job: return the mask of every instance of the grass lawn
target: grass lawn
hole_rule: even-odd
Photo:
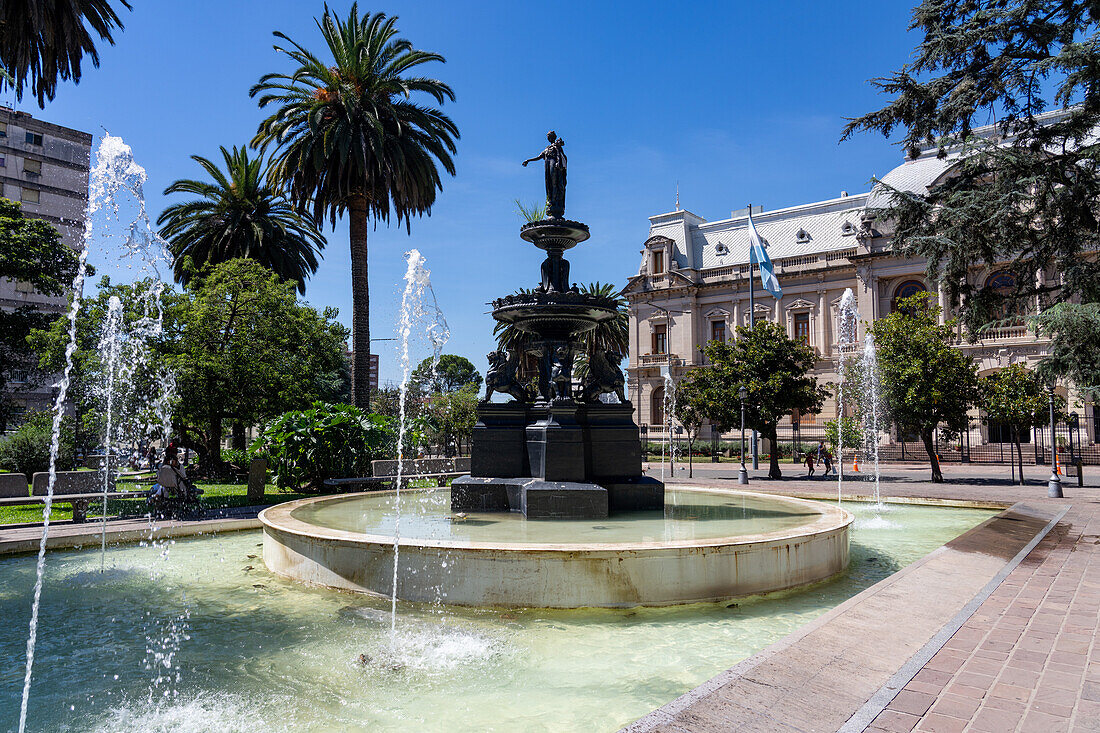
[[[248,506],[254,503],[246,497],[247,484],[199,483],[198,487],[204,490],[203,505],[207,508],[222,508]],[[33,505],[0,507],[0,525],[41,522],[43,518],[43,505]],[[130,517],[143,515],[146,511],[145,500],[140,497],[108,500],[108,516]],[[264,504],[274,504],[313,495],[302,493],[284,492],[269,484],[265,488]],[[59,496],[51,509],[50,521],[66,521],[72,519],[71,507]],[[102,502],[93,501],[89,503],[87,515],[89,521],[101,514]],[[122,490],[130,490],[134,485],[120,482],[118,487]]]

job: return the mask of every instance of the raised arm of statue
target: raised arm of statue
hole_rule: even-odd
[[[540,160],[545,158],[546,154],[546,149],[538,155],[530,159],[524,160],[521,165],[525,167],[530,163]]]

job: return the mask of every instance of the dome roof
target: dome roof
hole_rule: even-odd
[[[930,155],[905,162],[882,177],[869,194],[866,205],[868,209],[878,209],[890,207],[892,193],[887,186],[900,191],[923,195],[927,194],[929,186],[933,184],[958,161],[956,156],[949,156],[943,159]]]

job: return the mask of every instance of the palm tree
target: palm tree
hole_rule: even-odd
[[[247,148],[234,147],[231,151],[220,147],[226,165],[224,173],[214,162],[200,156],[191,156],[212,177],[213,183],[187,179],[174,181],[165,191],[165,195],[180,193],[193,195],[199,198],[167,207],[157,221],[174,257],[175,281],[186,284],[193,271],[192,265],[201,268],[236,258],[247,258],[257,261],[285,280],[296,280],[299,292],[305,293],[305,281],[318,268],[318,255],[325,243],[314,222],[300,214],[283,195],[265,181],[262,157],[250,158]]]
[[[262,122],[252,144],[276,147],[270,173],[272,181],[286,187],[293,203],[320,223],[327,214],[334,227],[337,216],[349,212],[353,314],[353,401],[358,407],[369,408],[369,363],[370,348],[367,243],[368,219],[388,221],[391,214],[409,230],[411,216],[429,214],[442,183],[439,168],[454,176],[453,155],[459,135],[456,125],[435,106],[419,104],[410,98],[417,93],[427,94],[439,105],[455,97],[450,87],[439,80],[409,74],[423,63],[445,61],[441,55],[414,49],[410,42],[397,36],[396,19],[380,13],[360,18],[354,2],[346,21],[338,20],[327,7],[318,24],[332,59],[328,63],[278,31],[274,35],[287,43],[274,47],[298,64],[292,74],[268,73],[250,90],[261,108],[276,104],[276,111]]]
[[[112,32],[116,26],[120,31],[124,26],[110,0],[2,0],[0,6],[0,86],[9,85],[15,89],[17,99],[22,99],[24,87],[29,87],[41,107],[55,96],[58,79],[80,81],[82,59],[86,53],[94,66],[99,67],[99,58],[93,35],[113,46]],[[131,6],[127,0],[118,0],[117,4],[130,10]]]

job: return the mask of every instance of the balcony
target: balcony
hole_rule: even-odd
[[[647,354],[640,357],[640,366],[645,367],[662,366],[667,365],[674,366],[678,366],[682,364],[682,360],[678,355],[672,354]]]

